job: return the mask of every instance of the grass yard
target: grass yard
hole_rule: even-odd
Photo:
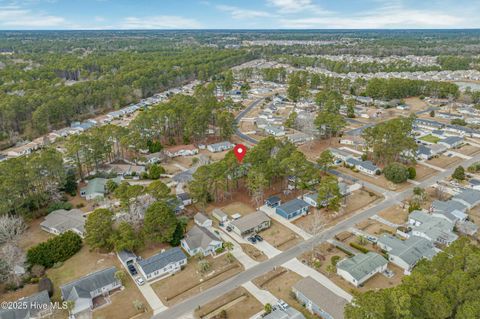
[[[429,164],[442,168],[448,168],[453,166],[461,162],[463,158],[453,156],[449,157],[449,156],[442,155],[440,156],[432,159],[428,161]]]
[[[403,224],[407,221],[408,217],[408,211],[407,209],[403,209],[402,207],[398,205],[394,205],[394,206],[388,208],[378,213],[378,215],[386,220],[396,224]]]
[[[295,233],[275,220],[272,220],[271,227],[261,232],[260,231],[260,235],[269,243],[276,248],[283,251],[287,250],[303,240]]]
[[[357,228],[364,231],[365,232],[375,236],[378,236],[384,233],[394,234],[396,231],[396,229],[392,227],[388,226],[376,221],[372,220],[368,219],[370,220],[365,220],[357,224],[356,225]]]
[[[372,176],[364,174],[359,172],[355,172],[348,168],[341,166],[337,167],[338,172],[339,171],[356,178],[361,182],[363,180],[371,183],[382,188],[394,191],[402,191],[412,185],[407,182],[400,184],[395,184],[387,180],[383,175],[377,176]]]
[[[41,229],[40,224],[45,219],[42,217],[39,218],[34,220],[28,223],[28,228],[25,235],[21,237],[19,243],[19,247],[25,251],[34,246],[49,239],[55,236]]]
[[[219,315],[225,309],[227,316],[228,319],[240,319],[249,318],[263,310],[263,305],[243,287],[239,287],[234,290],[227,293],[221,297],[198,308],[194,311],[195,318],[209,319]]]
[[[190,258],[186,267],[179,273],[156,282],[151,285],[156,293],[165,305],[170,306],[175,304],[214,286],[219,283],[235,275],[243,270],[243,266],[236,260],[231,263],[227,260],[226,255],[222,255],[215,258],[209,257],[205,258],[210,264],[210,269],[205,273],[200,272],[198,265],[198,260],[195,258]]]
[[[437,170],[434,169],[420,164],[416,164],[415,166],[416,172],[416,176],[415,180],[418,181],[422,181],[432,176],[437,173]]]
[[[294,297],[291,292],[292,286],[302,279],[302,276],[293,271],[286,269],[282,267],[279,267],[271,271],[266,274],[256,278],[252,281],[256,286],[263,290],[267,290],[271,293],[276,297],[285,301],[285,302],[299,311],[302,312],[306,319],[311,319],[318,318],[309,313]]]
[[[434,144],[438,143],[441,139],[438,137],[434,136],[430,134],[427,135],[422,137],[421,136],[420,140],[430,143]]]

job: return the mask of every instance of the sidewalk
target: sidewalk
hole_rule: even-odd
[[[161,301],[148,282],[146,282],[143,286],[139,286],[137,285],[140,291],[152,309],[154,313],[155,314],[159,313],[167,309],[167,308]]]
[[[230,242],[234,245],[232,246],[234,247],[232,251],[230,251],[239,262],[243,265],[245,269],[248,269],[258,264],[258,262],[254,260],[244,252],[242,248],[236,240],[228,233],[224,232],[222,228],[219,229],[220,237],[226,242]]]
[[[433,169],[441,172],[445,172],[445,169],[435,166],[430,164],[425,161],[421,161],[423,162],[419,162],[419,164],[426,166]]]
[[[309,234],[305,231],[299,227],[293,224],[289,221],[275,213],[275,209],[267,206],[268,205],[263,205],[265,206],[260,207],[260,210],[264,211],[268,216],[277,221],[291,230],[295,233],[300,236],[305,240],[312,238],[312,235]]]
[[[282,265],[284,267],[294,271],[303,277],[311,276],[313,278],[331,291],[340,297],[350,302],[352,301],[353,297],[348,293],[338,286],[325,276],[317,271],[301,263],[298,259],[295,258],[287,262]]]
[[[245,283],[242,286],[264,305],[268,303],[272,304],[270,305],[275,305],[277,301],[277,298],[272,294],[269,291],[258,288],[257,286],[250,281]]]

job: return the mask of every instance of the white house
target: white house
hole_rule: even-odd
[[[217,143],[208,145],[207,146],[206,148],[211,152],[215,153],[216,152],[220,152],[228,150],[233,148],[235,145],[228,141],[224,141],[224,142]]]
[[[212,220],[203,214],[199,212],[194,216],[194,220],[195,224],[201,227],[208,228],[212,227]]]
[[[427,239],[435,243],[446,245],[450,244],[458,238],[457,234],[453,233],[454,223],[450,222],[444,218],[436,217],[420,211],[413,211],[409,216],[409,223],[412,228],[411,235],[422,237]]]
[[[340,261],[337,265],[337,274],[352,284],[357,287],[360,286],[370,278],[376,274],[385,271],[387,268],[388,262],[385,258],[378,254],[373,252],[369,252],[365,254],[359,254],[349,258]]]
[[[173,158],[179,156],[190,156],[198,154],[198,148],[191,144],[187,145],[178,145],[165,149],[165,154],[171,158]]]
[[[277,137],[285,136],[285,133],[286,135],[284,128],[281,126],[269,125],[265,127],[265,132],[270,135]]]
[[[217,249],[222,248],[222,240],[216,235],[212,232],[206,228],[195,225],[186,233],[184,239],[181,240],[181,245],[190,256],[194,256],[198,254],[201,254],[205,256],[210,255],[214,255]]]
[[[137,261],[138,268],[140,272],[147,280],[151,280],[169,275],[177,272],[181,270],[181,268],[187,264],[187,257],[180,248],[177,247],[161,252],[146,259],[142,259]]]

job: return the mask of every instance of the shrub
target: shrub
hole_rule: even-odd
[[[412,180],[416,178],[416,171],[415,167],[408,167],[408,178]]]
[[[62,209],[69,210],[73,208],[73,206],[71,203],[67,202],[52,202],[48,207],[47,211],[50,213],[56,210]]]
[[[453,174],[452,173],[452,178],[457,179],[455,180],[461,181],[465,180],[465,171],[463,167],[464,166],[458,166],[455,170]]]
[[[367,253],[370,251],[367,248],[354,242],[351,242],[349,245],[354,248],[362,252],[363,253]]]
[[[71,231],[67,231],[59,236],[52,238],[29,249],[27,253],[27,260],[30,265],[41,265],[46,268],[50,268],[58,262],[64,262],[78,252],[82,246],[82,240],[80,236]]]
[[[386,179],[394,183],[399,184],[404,182],[408,180],[409,174],[407,168],[403,165],[399,163],[392,163],[388,165],[387,165],[384,170],[383,172],[385,176]]]
[[[339,261],[340,261],[341,257],[336,255],[334,256],[332,256],[331,259],[331,265],[336,266]]]

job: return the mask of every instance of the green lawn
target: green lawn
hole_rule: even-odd
[[[436,144],[437,142],[441,140],[441,139],[437,137],[430,134],[425,136],[421,138],[420,139],[420,140],[424,140],[423,141]]]

